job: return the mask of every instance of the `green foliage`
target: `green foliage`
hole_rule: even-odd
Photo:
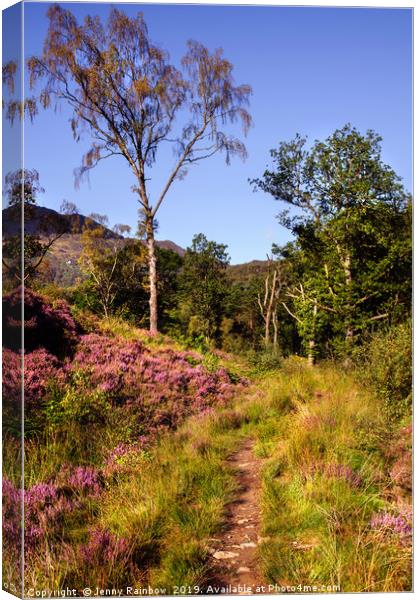
[[[203,355],[205,356],[204,357],[202,363],[206,370],[210,372],[215,372],[220,366],[220,360],[218,356],[212,352],[208,352]]]
[[[133,240],[109,239],[109,229],[102,225],[87,228],[83,234],[83,251],[80,261],[82,269],[87,278],[76,286],[71,293],[72,301],[78,309],[88,309],[96,314],[109,316],[117,316],[136,325],[146,327],[148,323],[148,281],[147,250],[143,240]],[[160,295],[159,312],[159,320],[164,331],[173,326],[172,312],[177,300],[178,273],[182,263],[181,257],[173,251],[157,247],[158,291]]]
[[[247,353],[247,357],[250,364],[253,368],[255,373],[263,374],[268,372],[277,370],[281,367],[282,361],[282,357],[278,352],[274,352],[268,349],[260,350],[261,351],[252,350]]]
[[[283,248],[275,247],[276,253],[290,265],[291,282],[286,303],[291,307],[299,334],[307,351],[308,341],[320,357],[340,349],[341,354],[351,352],[355,341],[359,340],[379,322],[389,322],[406,318],[410,313],[411,281],[411,200],[403,188],[400,178],[381,158],[381,138],[369,129],[364,136],[349,124],[332,134],[324,142],[316,141],[310,149],[306,149],[306,140],[300,136],[289,142],[282,142],[277,150],[270,151],[275,167],[266,171],[261,179],[252,180],[254,185],[298,211],[290,218],[288,209],[280,213],[279,222],[294,232],[296,242]]]
[[[179,318],[188,334],[192,338],[202,335],[218,344],[220,337],[220,327],[224,311],[224,303],[227,296],[227,285],[225,272],[229,259],[225,245],[210,241],[202,234],[198,234],[193,238],[191,247],[187,248],[184,258],[183,268],[180,277],[180,295]]]
[[[84,426],[104,424],[111,408],[110,403],[105,394],[98,390],[92,390],[89,381],[89,374],[81,370],[73,373],[71,383],[67,385],[64,392],[61,390],[52,386],[50,392],[47,396],[43,409],[47,426],[51,427],[68,425],[69,423],[73,423],[79,426]]]
[[[259,348],[262,342],[263,322],[258,304],[258,294],[263,287],[263,279],[262,274],[257,271],[243,281],[237,281],[227,269],[227,278],[229,282],[228,291],[224,304],[225,312],[220,326],[222,347],[227,351],[239,354],[248,350]]]
[[[341,129],[337,130],[323,142],[316,141],[310,150],[305,149],[306,139],[298,134],[292,142],[281,142],[278,149],[270,152],[275,167],[273,171],[266,170],[262,179],[255,179],[251,183],[278,199],[303,210],[305,214],[288,218],[288,212],[281,213],[280,219],[283,224],[293,229],[298,234],[301,227],[311,223],[316,226],[316,218],[325,223],[332,218],[348,214],[354,216],[350,209],[361,210],[380,202],[389,205],[402,203],[406,197],[399,178],[391,168],[383,163],[381,157],[381,137],[369,129],[364,136],[348,123]]]
[[[381,401],[386,415],[390,422],[396,422],[411,417],[412,411],[412,330],[411,323],[407,322],[390,328],[385,331],[375,333],[369,342],[360,349],[356,356],[359,367],[360,377],[370,385]]]
[[[83,291],[91,292],[81,302],[90,303],[90,309],[98,311],[106,317],[117,312],[126,312],[132,301],[133,293],[136,297],[138,315],[142,300],[143,308],[146,301],[147,252],[145,246],[140,242],[131,241],[123,243],[119,238],[109,238],[109,231],[102,223],[93,228],[89,227],[82,234],[83,248],[79,261],[80,266],[89,281],[82,284]]]
[[[102,308],[100,304],[99,299],[91,279],[89,279],[79,283],[70,290],[68,292],[72,305],[79,311],[87,310],[99,316],[102,312]],[[41,293],[45,293],[44,287]]]

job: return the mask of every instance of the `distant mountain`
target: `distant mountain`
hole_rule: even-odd
[[[25,230],[28,234],[42,237],[56,233],[62,234],[54,243],[45,260],[49,268],[50,276],[57,285],[66,287],[71,286],[82,276],[78,262],[82,249],[82,233],[86,228],[93,229],[99,226],[98,222],[91,218],[80,214],[63,215],[52,209],[35,205],[31,210],[30,218],[25,221]],[[255,260],[250,262],[236,265],[230,265],[227,270],[227,276],[232,283],[248,284],[251,279],[257,275],[263,275],[268,270],[268,261]],[[20,229],[20,213],[14,209],[9,207],[2,210],[3,224],[3,237],[9,237],[18,234]],[[185,250],[173,241],[167,240],[156,240],[156,246],[177,253],[182,258],[185,254]],[[105,237],[110,240],[118,239],[122,247],[130,238],[126,238],[105,227]]]
[[[25,232],[30,235],[39,235],[41,238],[59,233],[62,235],[54,243],[45,260],[48,266],[51,277],[56,284],[64,287],[73,285],[82,275],[78,264],[78,259],[82,250],[82,234],[85,229],[94,229],[99,226],[98,222],[91,218],[80,214],[63,215],[52,209],[33,205],[30,210],[30,217],[25,222]],[[20,212],[14,208],[9,207],[2,210],[3,228],[3,237],[9,237],[20,234]],[[157,246],[174,252],[181,256],[185,255],[185,250],[175,243],[169,240],[156,240]],[[129,239],[122,236],[105,227],[105,237],[110,240],[118,239],[122,247]]]
[[[168,250],[170,250],[175,253],[182,257],[185,255],[185,250],[181,247],[172,241],[168,240],[156,240],[156,243],[158,247]]]
[[[80,214],[63,215],[52,209],[40,206],[31,206],[28,212],[29,217],[25,219],[25,233],[32,235],[47,235],[57,233],[76,234],[80,234],[87,229],[93,229],[99,226],[99,223],[93,219]],[[8,207],[2,210],[3,228],[3,236],[8,237],[19,234],[21,213],[14,207]],[[123,238],[111,230],[105,227],[105,237],[110,239]]]
[[[25,221],[25,233],[32,235],[37,235],[44,236],[48,234],[61,233],[65,235],[77,236],[83,233],[87,229],[94,229],[99,226],[104,227],[105,237],[109,239],[127,239],[108,228],[101,225],[96,221],[90,217],[79,214],[63,215],[52,209],[46,207],[32,206],[30,213],[30,218]],[[8,207],[2,210],[3,226],[3,237],[8,237],[19,234],[20,229],[20,212],[14,208]],[[170,250],[181,256],[185,255],[185,250],[175,243],[169,240],[157,240],[156,243],[159,247]]]
[[[247,263],[238,264],[234,265],[230,265],[227,270],[227,275],[232,283],[238,283],[247,284],[256,276],[262,276],[268,271],[269,265],[268,261],[254,260]]]

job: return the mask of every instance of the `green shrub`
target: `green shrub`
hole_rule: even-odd
[[[89,389],[89,379],[87,373],[80,371],[76,371],[72,376],[72,382],[67,387],[64,392],[58,388],[52,386],[50,394],[46,398],[43,411],[45,415],[46,420],[49,425],[63,425],[73,422],[79,425],[98,424],[104,424],[107,416],[110,410],[110,403],[103,391]]]
[[[390,422],[396,422],[411,416],[412,404],[412,329],[410,322],[395,326],[384,332],[376,333],[368,344],[362,348],[358,355],[358,363],[361,378],[369,384],[382,401],[386,416]]]
[[[220,365],[220,360],[217,356],[217,355],[212,352],[208,352],[204,354],[204,357],[202,363],[206,370],[210,372],[216,372]]]
[[[278,352],[273,350],[249,351],[247,357],[250,364],[254,369],[256,373],[263,374],[272,371],[277,370],[281,367],[283,359],[282,355]]]

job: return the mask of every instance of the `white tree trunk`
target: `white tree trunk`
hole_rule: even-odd
[[[278,349],[278,324],[277,310],[276,306],[272,316],[272,321],[274,330],[273,341],[273,345],[274,351],[275,353]]]
[[[313,305],[313,337],[308,343],[308,366],[311,367],[314,365],[315,357],[314,355],[316,343],[315,341],[316,329],[316,323],[318,307],[317,306],[317,298]]]
[[[343,262],[343,266],[345,275],[345,282],[348,289],[351,286],[352,282],[351,258],[349,254],[346,254]],[[346,341],[350,346],[352,343],[354,334],[352,325],[351,320],[352,315],[350,310],[349,318],[350,322],[346,330]]]
[[[149,329],[150,333],[154,334],[158,333],[158,310],[157,287],[157,271],[154,233],[152,224],[147,224],[147,241],[148,255],[149,277],[149,298],[150,320],[150,324]]]
[[[314,358],[315,342],[314,340],[310,340],[308,344],[308,353],[307,358],[308,366],[311,367],[314,365]]]

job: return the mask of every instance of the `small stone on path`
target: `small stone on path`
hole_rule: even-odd
[[[213,557],[218,560],[229,559],[239,556],[238,553],[226,551],[218,551],[213,554]]]
[[[253,548],[257,546],[258,545],[254,542],[250,541],[249,542],[245,542],[240,544],[240,547],[243,548]]]

